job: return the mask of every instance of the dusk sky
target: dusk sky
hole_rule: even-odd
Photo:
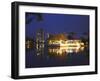
[[[42,28],[45,30],[43,31],[53,34],[58,33],[62,33],[67,32],[65,33],[74,32],[78,34],[78,35],[83,33],[85,32],[89,32],[89,16],[87,15],[77,15],[61,14],[53,14],[43,13],[41,14],[40,12],[40,14],[42,18],[42,20],[38,21],[40,20],[37,20],[38,17],[35,12],[35,15],[34,13],[32,14],[33,13],[29,14],[31,13],[26,13],[26,21],[30,21],[26,24],[26,36],[30,37],[34,36],[34,35],[37,30],[37,29]]]

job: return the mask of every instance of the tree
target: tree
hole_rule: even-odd
[[[69,39],[74,39],[76,35],[76,33],[74,32],[70,32],[68,36]]]

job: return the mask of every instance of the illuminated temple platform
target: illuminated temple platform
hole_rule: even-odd
[[[48,44],[48,46],[54,46],[67,47],[71,47],[69,48],[74,47],[72,48],[76,47],[75,48],[77,47],[81,47],[84,46],[84,43],[80,41],[82,40],[54,40],[56,41],[52,40],[54,41],[50,40]]]

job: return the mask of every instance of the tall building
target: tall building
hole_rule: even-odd
[[[44,43],[44,30],[41,28],[37,30],[36,35],[36,42],[43,43]]]
[[[37,30],[36,33],[36,45],[37,53],[38,55],[43,54],[44,48],[44,40],[45,42],[44,30],[41,28]]]

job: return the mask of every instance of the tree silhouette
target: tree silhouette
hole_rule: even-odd
[[[26,24],[30,24],[28,23],[32,22],[33,19],[35,19],[39,22],[43,20],[42,14],[40,13],[26,13]],[[31,18],[27,18],[30,16],[31,14]],[[34,18],[35,15],[36,18]]]
[[[74,32],[70,32],[68,35],[69,40],[70,39],[74,39],[76,35],[76,33]]]

